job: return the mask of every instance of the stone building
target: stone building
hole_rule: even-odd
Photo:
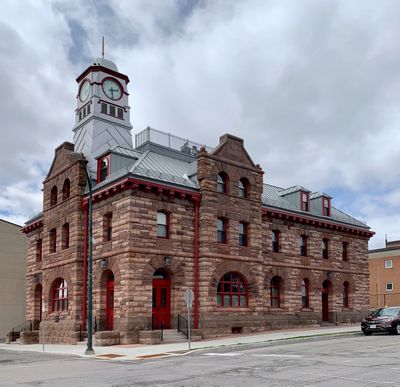
[[[375,308],[387,306],[400,306],[400,240],[385,242],[385,247],[369,251],[370,292],[370,304],[371,308]]]
[[[77,343],[86,327],[86,291],[88,240],[88,191],[84,168],[88,168],[92,177],[93,195],[93,310],[96,344],[156,342],[159,328],[175,328],[181,315],[186,313],[184,294],[189,287],[194,290],[193,323],[197,336],[210,337],[238,332],[252,332],[303,325],[356,322],[365,312],[369,305],[368,240],[373,235],[368,226],[335,208],[329,195],[297,186],[284,189],[264,183],[262,170],[246,151],[243,140],[228,134],[221,136],[216,147],[210,148],[149,128],[135,135],[135,146],[132,142],[127,86],[130,78],[120,73],[113,62],[100,57],[77,78],[78,87],[73,144],[66,142],[57,148],[49,173],[43,183],[43,213],[27,221],[24,231],[29,237],[27,272],[27,320],[40,320],[40,334],[44,341]]]

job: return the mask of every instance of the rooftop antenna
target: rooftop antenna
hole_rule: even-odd
[[[102,38],[102,57],[104,60],[104,35]]]

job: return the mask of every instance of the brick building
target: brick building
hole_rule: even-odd
[[[156,342],[159,326],[176,327],[179,315],[185,314],[184,292],[191,287],[194,291],[193,325],[198,335],[210,337],[237,332],[252,332],[292,326],[357,321],[369,306],[368,239],[373,234],[365,224],[335,209],[328,194],[312,192],[300,186],[283,189],[263,182],[263,172],[246,151],[243,140],[228,134],[223,135],[213,149],[149,128],[137,134],[132,145],[127,76],[120,73],[113,62],[100,57],[77,78],[78,86],[74,144],[66,142],[58,147],[48,175],[43,183],[43,213],[28,221],[24,229],[29,238],[27,272],[27,320],[40,320],[40,334],[46,342],[77,342],[86,319],[86,276],[88,197],[84,167],[91,172],[93,188],[93,303],[97,344]]]
[[[371,308],[376,308],[386,306],[400,306],[400,241],[396,241],[386,242],[385,247],[378,249],[370,250],[369,253],[370,290],[370,304]]]

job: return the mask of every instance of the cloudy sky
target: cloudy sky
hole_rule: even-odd
[[[227,132],[243,137],[249,152],[265,171],[265,182],[284,187],[300,184],[314,191],[324,191],[333,196],[333,205],[369,224],[377,234],[370,242],[370,248],[383,247],[386,233],[389,240],[400,239],[400,108],[400,1],[336,0],[197,0],[52,0],[2,0],[0,18],[0,100],[1,132],[0,217],[21,225],[33,214],[42,210],[41,184],[54,155],[54,148],[65,141],[71,141],[77,90],[75,79],[101,52],[101,36],[106,36],[106,57],[115,61],[121,71],[130,77],[130,99],[133,133],[148,126],[212,146],[217,144],[219,136]]]

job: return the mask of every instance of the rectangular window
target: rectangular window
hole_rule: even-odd
[[[123,109],[122,108],[118,108],[118,117],[119,119],[123,119]]]
[[[109,213],[104,216],[104,221],[103,219],[104,225],[104,241],[111,241],[112,237],[112,213]]]
[[[40,262],[42,259],[42,239],[39,239],[36,243],[36,262]]]
[[[166,213],[162,211],[158,211],[157,214],[157,237],[162,238],[169,238],[169,214]]]
[[[226,237],[227,231],[226,233],[227,227],[227,222],[225,219],[219,218],[217,220],[217,239],[218,243],[226,243],[227,239]]]
[[[273,230],[272,233],[272,251],[278,253],[279,253],[280,249],[280,232],[277,230]]]
[[[325,198],[323,200],[323,215],[326,216],[330,216],[330,204],[329,199]]]
[[[386,283],[386,291],[390,292],[393,291],[393,283],[389,282],[391,283]]]
[[[328,239],[323,239],[322,242],[322,258],[324,259],[328,259],[329,251],[329,243]]]
[[[300,238],[300,255],[303,256],[307,256],[307,236],[305,235],[301,235]]]
[[[111,105],[109,107],[109,113],[110,115],[115,117],[116,115],[116,110],[115,106]]]
[[[348,261],[348,242],[342,242],[342,260],[344,261]]]
[[[303,192],[301,192],[301,210],[304,211],[309,211],[309,195],[307,193]]]
[[[106,114],[107,114],[107,104],[105,103],[101,103],[101,113]]]
[[[62,249],[68,249],[69,247],[69,224],[67,223],[62,226]]]
[[[248,224],[246,223],[240,222],[239,225],[239,245],[242,246],[247,246],[248,240]]]
[[[391,269],[393,267],[393,263],[391,259],[389,260],[385,260],[385,269]]]
[[[56,229],[52,229],[51,231],[50,229],[49,240],[50,238],[49,248],[49,252],[52,253],[56,252]]]

